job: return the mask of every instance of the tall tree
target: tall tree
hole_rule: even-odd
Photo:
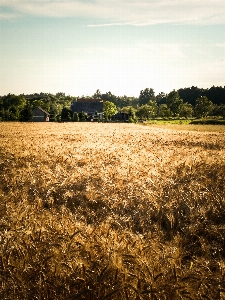
[[[122,108],[124,107],[131,106],[136,107],[138,105],[139,101],[140,100],[136,97],[129,97],[125,95],[124,96],[120,96],[116,97],[115,95],[115,99],[109,100],[110,101],[114,103],[118,108]]]
[[[61,115],[61,120],[64,121],[71,121],[73,116],[73,114],[72,110],[66,107],[65,106],[62,110]]]
[[[31,121],[33,116],[32,107],[29,101],[26,101],[26,104],[24,108],[20,113],[20,121],[24,122],[28,122]]]
[[[165,93],[164,92],[160,92],[156,97],[156,101],[158,105],[165,104],[166,104],[166,97],[167,97]]]
[[[169,118],[171,116],[171,112],[167,105],[168,104],[161,104],[159,107],[158,112],[158,116],[164,118]]]
[[[112,116],[115,115],[118,111],[115,104],[109,101],[105,101],[103,104],[103,106],[104,116],[106,120],[111,119]]]
[[[190,118],[193,116],[193,106],[189,103],[185,102],[187,103],[185,103],[181,106],[180,113],[179,112],[180,117]]]
[[[206,90],[205,92],[205,96],[214,104],[221,105],[221,104],[225,104],[225,86],[223,87],[218,87],[212,86],[211,88]]]
[[[146,88],[145,90],[141,90],[140,92],[139,99],[139,105],[149,104],[147,103],[151,100],[155,100],[155,93],[153,89],[151,88]]]
[[[156,115],[157,111],[157,105],[150,105],[144,104],[146,105],[143,105],[138,108],[136,113],[137,117],[143,120],[147,120],[154,117]],[[155,102],[154,100],[153,102]]]
[[[130,106],[127,106],[123,107],[120,111],[127,114],[132,117],[135,117],[136,111],[137,111],[134,107]]]
[[[174,117],[179,116],[180,111],[183,104],[183,100],[181,99],[180,98],[179,93],[176,91],[174,90],[168,94],[167,98],[166,103],[171,112]]]
[[[101,99],[104,101],[108,101],[113,103],[117,106],[118,106],[117,97],[109,91],[107,93],[103,94],[102,93]]]
[[[192,104],[194,107],[196,99],[204,95],[204,89],[193,86],[190,88],[182,88],[178,90],[179,95],[183,100],[185,102]]]
[[[213,107],[213,103],[205,96],[196,99],[195,112],[196,117],[200,118],[205,117],[207,116]]]
[[[95,99],[101,99],[102,95],[102,94],[98,88],[95,93],[94,93],[92,97]]]
[[[60,111],[58,109],[57,105],[55,103],[51,103],[50,106],[50,111],[49,109],[50,117],[50,121],[57,121],[59,119]]]

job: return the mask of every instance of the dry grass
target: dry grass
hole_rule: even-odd
[[[44,124],[0,123],[0,299],[58,299],[161,299],[225,299],[225,187],[224,183],[225,165],[225,133],[220,130],[216,132],[183,131],[172,128],[128,124],[52,123]]]
[[[205,132],[217,132],[224,133],[225,131],[225,126],[223,125],[210,125],[192,124],[172,124],[164,122],[166,123],[164,124],[156,123],[151,124],[150,122],[151,127],[155,127],[171,129],[176,130],[194,131]]]

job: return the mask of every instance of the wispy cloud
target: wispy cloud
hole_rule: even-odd
[[[215,45],[218,47],[220,47],[225,48],[225,43],[220,43]]]
[[[3,19],[4,20],[5,19],[6,20],[18,18],[20,15],[16,13],[2,12],[0,12],[0,20]]]
[[[88,27],[102,27],[117,26],[123,26],[127,24],[125,23],[101,23],[99,24],[89,24],[85,26]]]
[[[49,0],[0,0],[0,7],[6,7],[17,13],[24,15],[32,15],[52,17],[85,17],[96,21],[88,26],[116,26],[126,24],[140,26],[163,23],[206,24],[212,24],[225,23],[225,9],[224,0],[179,0],[170,0],[172,1],[164,0],[159,1],[153,0],[107,0],[109,1],[101,0]],[[6,18],[11,16],[6,13]],[[3,18],[4,13],[0,14]]]

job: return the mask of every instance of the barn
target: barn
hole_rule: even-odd
[[[71,105],[71,109],[73,113],[75,112],[79,113],[84,112],[88,114],[88,116],[93,116],[97,113],[98,114],[102,114],[103,112],[103,100],[99,99],[93,99],[89,98],[87,99],[81,98],[83,99],[78,99],[77,102],[72,102]]]
[[[49,118],[50,114],[41,108],[39,107],[35,107],[33,110],[33,114],[32,121],[35,122],[44,122],[49,121]]]

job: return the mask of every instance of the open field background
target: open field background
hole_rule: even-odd
[[[207,131],[199,131],[198,127],[190,125],[183,131],[177,124],[170,127],[128,124],[73,123],[0,123],[0,299],[7,299],[156,299],[225,299],[225,133],[223,127],[208,127]]]

